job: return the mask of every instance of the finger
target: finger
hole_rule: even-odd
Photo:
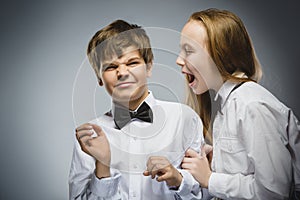
[[[158,165],[160,164],[156,164],[152,166],[151,171],[150,169],[148,170],[150,174],[152,179],[156,178],[155,177],[159,172],[159,166]]]
[[[150,174],[150,172],[146,170],[143,172],[144,177],[145,176],[149,176]]]
[[[204,145],[204,150],[206,155],[210,153],[212,150],[213,152],[213,147],[211,145],[207,144]]]
[[[166,160],[166,158],[162,156],[150,156],[149,159],[158,160]]]
[[[95,124],[92,124],[92,127],[98,136],[102,136],[106,137],[106,136],[101,127]]]
[[[183,169],[187,170],[191,169],[191,164],[193,163],[182,163],[181,166]]]
[[[162,168],[160,165],[159,169],[158,169],[154,171],[156,176],[161,176],[165,174],[166,172],[167,174],[170,169],[168,167]]]
[[[159,182],[165,181],[169,179],[170,177],[169,173],[166,173],[162,175],[157,177],[156,180]]]
[[[195,158],[188,157],[184,157],[182,161],[182,163],[192,163],[193,162]]]
[[[88,130],[93,129],[92,124],[88,123],[84,123],[86,124],[81,125],[75,129],[75,133],[76,132],[83,130]]]
[[[161,165],[168,166],[170,164],[167,158],[160,156],[151,156],[148,160],[148,165],[149,163],[153,165],[159,164]]]
[[[152,170],[154,166],[155,165],[151,163],[154,162],[150,160],[152,159],[148,159],[146,166],[147,169],[146,170],[150,173]]]
[[[151,177],[153,180],[158,173],[158,170],[154,170],[150,172],[151,176]]]
[[[146,169],[143,174],[146,176],[151,176],[152,180],[156,175],[158,170],[154,169],[155,166],[151,166],[147,167],[147,171]]]
[[[157,162],[158,157],[154,156],[150,156],[152,157],[149,157],[146,164],[147,168],[148,171],[152,171],[153,168],[156,163],[157,165],[158,160]]]
[[[202,157],[206,157],[205,146],[206,145],[202,145],[201,147],[201,151],[200,154]]]
[[[189,157],[194,158],[199,156],[197,152],[191,149],[188,149],[185,154],[186,157]]]
[[[87,136],[91,136],[93,133],[93,131],[91,130],[80,130],[82,131],[78,131],[76,134],[77,141],[78,140],[79,140],[83,137]]]
[[[156,174],[160,172],[162,173],[166,173],[164,172],[168,170],[167,169],[169,165],[169,164],[165,162],[155,161],[155,163],[150,165],[149,166],[148,170],[151,174],[154,173]]]
[[[90,136],[86,136],[82,137],[79,141],[79,143],[83,144],[85,146],[92,146],[90,144],[90,140],[93,138]]]

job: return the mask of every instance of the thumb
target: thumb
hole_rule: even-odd
[[[99,136],[105,136],[105,134],[100,126],[96,125],[97,124],[92,124],[92,126],[98,137]]]
[[[210,153],[212,150],[213,152],[213,147],[211,145],[207,144],[204,145],[204,150],[206,154],[206,155]]]
[[[201,156],[206,157],[207,151],[206,153],[207,148],[206,150],[206,145],[205,144],[201,146],[201,151],[200,152]]]
[[[192,157],[190,158],[198,157],[198,153],[195,151],[191,149],[188,149],[185,154],[186,157]]]

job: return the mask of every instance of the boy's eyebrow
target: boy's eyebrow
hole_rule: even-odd
[[[104,67],[114,64],[114,62],[105,62],[107,63],[103,63],[102,66],[103,67]]]
[[[107,62],[107,61],[102,64],[102,68],[109,67],[107,66],[114,65],[119,64],[119,63],[115,61],[111,61]],[[131,57],[126,61],[124,62],[126,63],[131,62],[138,59],[139,60],[143,58],[136,56],[135,57]]]
[[[127,60],[127,62],[131,62],[131,61],[139,59],[138,60],[143,59],[140,57],[135,56],[137,57],[132,57]]]

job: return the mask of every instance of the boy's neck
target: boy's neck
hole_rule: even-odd
[[[148,90],[142,94],[142,96],[136,99],[130,99],[128,103],[128,101],[122,102],[116,102],[116,103],[121,105],[129,109],[129,110],[133,110],[132,111],[137,109],[141,103],[145,100],[149,93]]]

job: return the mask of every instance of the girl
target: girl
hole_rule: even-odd
[[[214,196],[223,199],[288,199],[290,191],[295,187],[299,191],[299,151],[294,150],[299,148],[300,143],[299,128],[299,123],[289,108],[284,105],[263,87],[256,83],[262,75],[260,66],[255,54],[250,38],[240,18],[228,11],[213,9],[193,13],[183,28],[180,44],[181,50],[176,62],[182,68],[182,72],[186,75],[189,88],[188,104],[195,109],[203,120],[205,137],[209,140],[209,135],[212,135],[213,151],[213,156],[210,169],[209,163],[204,153],[198,155],[194,150],[188,150],[181,166],[190,172],[203,188],[208,188],[209,193]],[[213,91],[215,93],[212,102],[210,96]]]

